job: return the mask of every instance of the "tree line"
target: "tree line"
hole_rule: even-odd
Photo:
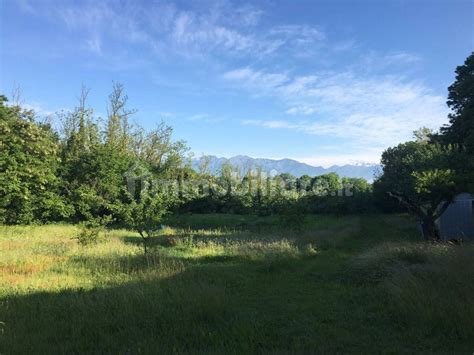
[[[407,210],[420,217],[427,238],[440,238],[435,223],[458,191],[473,191],[474,151],[473,103],[474,89],[474,53],[456,71],[456,80],[449,88],[448,105],[452,111],[449,117],[449,123],[437,132],[421,129],[415,133],[415,140],[387,149],[382,156],[382,172],[371,185],[363,179],[342,178],[333,173],[315,177],[305,176],[297,178],[289,174],[269,175],[258,168],[251,169],[243,176],[232,166],[224,164],[218,176],[211,175],[205,161],[197,170],[192,170],[189,149],[185,142],[173,139],[173,129],[162,122],[154,129],[147,130],[131,122],[131,117],[136,111],[127,106],[128,99],[122,84],[114,84],[107,105],[107,118],[97,118],[88,104],[89,89],[82,88],[77,105],[72,111],[63,111],[56,114],[60,125],[56,128],[47,120],[40,120],[33,111],[22,108],[18,103],[8,103],[6,96],[0,96],[0,223],[19,224],[56,222],[107,221],[118,225],[131,226],[143,234],[152,234],[165,213],[203,212],[252,213],[263,215],[279,213],[351,213],[370,212],[380,209],[387,211]]]

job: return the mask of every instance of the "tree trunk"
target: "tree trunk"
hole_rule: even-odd
[[[422,223],[422,229],[425,240],[430,241],[439,241],[440,239],[440,233],[435,221],[434,217],[430,216],[427,216],[423,218]]]

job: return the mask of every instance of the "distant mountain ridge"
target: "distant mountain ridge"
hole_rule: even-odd
[[[209,169],[212,174],[217,175],[220,171],[223,164],[228,163],[235,167],[239,168],[242,175],[249,169],[254,169],[260,166],[265,172],[274,174],[289,173],[297,177],[304,175],[316,176],[333,172],[337,173],[340,177],[363,178],[369,181],[373,181],[375,173],[380,169],[380,165],[367,163],[355,164],[336,165],[326,168],[319,166],[314,166],[291,159],[279,159],[281,160],[258,158],[253,158],[243,155],[239,155],[229,158],[218,157],[210,155],[192,160],[192,167],[197,171],[203,159],[208,159],[209,163]]]

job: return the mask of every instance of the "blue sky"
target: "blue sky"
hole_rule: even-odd
[[[454,78],[454,69],[474,50],[474,1],[439,0],[425,1],[269,1],[240,2],[222,1],[97,1],[1,0],[1,52],[0,91],[9,96],[16,84],[22,88],[24,103],[45,115],[60,109],[73,108],[82,83],[91,89],[90,104],[98,116],[104,116],[107,96],[114,81],[123,83],[129,96],[130,107],[139,109],[133,120],[150,129],[163,119],[174,128],[176,138],[186,140],[196,155],[209,154],[229,157],[240,153],[254,157],[280,158],[285,157],[323,166],[353,162],[377,162],[384,148],[411,138],[411,132],[422,126],[437,128],[445,122],[448,111],[445,104],[448,87]]]

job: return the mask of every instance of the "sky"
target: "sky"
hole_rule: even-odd
[[[174,129],[174,138],[186,140],[195,156],[209,154],[226,157],[237,155],[265,158],[291,158],[314,165],[326,166],[358,162],[377,163],[384,149],[412,138],[413,131],[423,126],[436,129],[447,122],[447,87],[454,81],[454,71],[474,49],[474,0],[320,1],[174,1],[131,0],[127,1],[0,0],[0,92],[10,97],[15,87],[21,87],[23,104],[43,115],[74,108],[82,85],[90,88],[89,103],[97,116],[105,117],[107,97],[114,81],[123,84],[129,97],[129,106],[138,110],[132,120],[150,130],[163,120]]]

